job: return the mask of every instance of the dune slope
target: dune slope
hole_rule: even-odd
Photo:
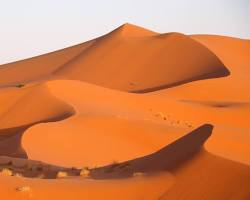
[[[205,47],[187,36],[179,33],[155,34],[149,31],[142,30],[134,25],[126,24],[101,38],[80,56],[58,69],[55,73],[60,78],[81,80],[87,82],[110,88],[126,91],[139,92],[147,92],[178,85],[187,82],[201,79],[218,77],[228,75],[229,72],[215,55]],[[140,37],[138,36],[140,32]]]
[[[110,88],[132,92],[148,92],[170,87],[197,80],[220,77],[229,75],[230,73],[216,55],[203,45],[186,35],[179,33],[175,33],[159,34],[131,24],[125,24],[113,31],[103,36],[91,41],[65,49],[22,61],[7,64],[0,66],[0,84],[3,86],[14,85],[19,83],[34,82],[50,79],[70,79],[79,80]]]
[[[21,146],[21,138],[24,131],[33,125],[37,123],[53,121],[61,120],[70,116],[74,113],[74,109],[70,106],[52,96],[49,91],[47,87],[43,85],[31,85],[21,88],[10,88],[2,90],[0,94],[0,102],[2,106],[0,110],[0,155],[7,155],[17,157],[25,157],[26,155]]]
[[[11,86],[16,85],[21,83],[36,82],[40,82],[41,80],[50,78],[51,74],[62,65],[68,62],[79,54],[90,46],[95,41],[91,41],[71,47],[43,55],[11,63],[0,65],[0,87],[7,86]]]

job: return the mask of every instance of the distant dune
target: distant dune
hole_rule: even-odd
[[[39,200],[50,199],[86,199],[93,200],[106,199],[113,200],[117,199],[128,200],[142,199],[149,200],[199,200],[203,199],[214,200],[250,200],[250,126],[249,122],[250,104],[250,65],[250,40],[211,35],[186,35],[179,33],[167,33],[161,34],[130,24],[125,24],[107,34],[81,44],[36,57],[8,64],[0,65],[0,137],[0,192],[3,199],[35,199]]]

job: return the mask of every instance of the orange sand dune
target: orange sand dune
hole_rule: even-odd
[[[3,199],[88,199],[92,200],[107,199],[116,199],[133,200],[137,199],[156,200],[175,200],[179,199],[196,200],[204,199],[223,200],[233,199],[238,200],[248,200],[250,196],[250,127],[249,123],[250,103],[249,80],[250,65],[250,41],[221,36],[199,35],[190,36],[179,33],[160,34],[131,24],[124,24],[112,32],[88,42],[40,56],[0,66],[0,141],[0,176],[0,192]],[[62,177],[55,180],[45,178],[55,178],[59,170],[67,170],[69,177]],[[80,177],[81,167],[90,167],[88,177]],[[13,172],[14,176],[5,176],[9,173]]]
[[[52,53],[18,62],[8,64],[1,66],[0,77],[2,85],[11,85],[20,83],[52,78],[74,79],[96,84],[102,86],[126,91],[141,92],[147,92],[179,85],[190,81],[225,76],[229,74],[229,72],[215,55],[201,44],[195,41],[188,36],[178,33],[158,34],[148,30],[129,24],[125,24],[108,34],[95,40],[84,43],[76,46]],[[182,66],[181,70],[175,70],[176,68]],[[19,77],[12,77],[16,73]],[[29,73],[23,73],[28,69]]]
[[[0,129],[22,126],[28,124],[33,124],[36,122],[48,120],[54,118],[59,118],[62,116],[72,115],[74,113],[74,109],[70,106],[59,100],[50,94],[50,92],[46,86],[42,85],[32,85],[21,88],[14,88],[1,90],[0,97],[0,103],[5,106],[1,107],[0,114]]]
[[[25,157],[26,155],[25,151],[23,151],[20,145],[22,135],[25,130],[33,125],[37,123],[43,122],[56,121],[71,116],[74,112],[73,108],[52,96],[49,91],[45,86],[39,85],[31,85],[23,88],[16,88],[2,89],[0,93],[0,101],[1,105],[5,105],[0,108],[0,155],[10,155],[16,157]]]
[[[41,124],[31,127],[25,134],[23,138],[23,145],[31,159],[40,160],[55,164],[69,167],[74,166],[80,167],[87,166],[98,166],[113,163],[111,162],[123,161],[147,154],[160,148],[187,131],[191,128],[184,125],[179,127],[172,127],[169,121],[165,121],[159,122],[158,118],[150,111],[150,99],[145,99],[138,95],[125,93],[103,88],[96,86],[87,84],[77,81],[53,81],[47,83],[52,94],[65,101],[72,106],[79,112],[73,117],[58,123]],[[139,108],[137,101],[142,102]],[[46,149],[43,148],[46,144]]]
[[[156,34],[149,31],[147,32],[138,27],[129,24],[125,24],[109,34],[101,38],[83,54],[57,70],[55,74],[61,78],[82,80],[86,82],[92,83],[106,87],[127,91],[140,92],[145,92],[173,86],[187,82],[200,79],[218,77],[230,74],[225,67],[215,55],[202,45],[196,42],[187,36],[179,33],[160,34]],[[181,66],[181,71],[175,69]],[[178,59],[179,56],[183,59]],[[138,36],[140,32],[140,38]]]
[[[85,43],[71,47],[61,50],[47,54],[24,60],[7,64],[0,65],[0,86],[11,86],[22,83],[33,82],[40,82],[41,80],[50,78],[52,72],[63,65],[68,62],[90,46],[95,41],[90,41]]]
[[[11,194],[11,199],[25,198],[29,197],[39,199],[50,198],[54,197],[63,199],[87,197],[91,199],[107,198],[110,199],[117,199],[117,196],[121,196],[121,199],[132,199],[136,198],[151,199],[199,199],[203,198],[212,199],[248,199],[250,186],[249,180],[250,176],[250,167],[213,156],[202,149],[202,145],[211,134],[211,125],[204,125],[157,152],[148,156],[129,161],[126,165],[130,166],[129,169],[142,171],[144,172],[161,170],[168,168],[171,173],[159,173],[152,175],[126,179],[110,180],[109,176],[105,177],[106,181],[93,181],[84,178],[52,181],[15,178],[9,179],[0,176],[0,180],[8,182],[1,189],[4,196]],[[121,163],[111,167],[112,171],[108,171],[104,169],[103,173],[116,175],[118,169],[118,173],[126,174],[130,171],[121,171],[125,163]],[[19,194],[13,189],[25,185],[32,185],[31,190],[23,194]],[[101,169],[94,169],[94,177],[99,176]],[[60,191],[59,194],[54,191]]]
[[[249,133],[250,129],[248,117],[249,119],[250,106],[249,108],[250,98],[249,88],[250,82],[248,76],[250,57],[250,44],[249,40],[244,40],[233,38],[218,36],[213,36],[201,35],[199,36],[192,36],[193,38],[207,46],[212,51],[215,53],[231,72],[230,76],[218,79],[203,80],[198,82],[193,82],[173,88],[156,92],[148,95],[162,102],[169,98],[176,102],[175,105],[168,105],[168,112],[171,112],[175,115],[185,117],[192,121],[196,121],[200,123],[203,121],[209,122],[215,125],[215,134],[206,145],[207,149],[212,152],[230,159],[239,161],[245,163],[250,164],[250,147],[250,137]],[[186,105],[177,105],[177,102],[181,102]],[[200,116],[198,117],[193,114],[195,111]],[[184,109],[186,112],[182,113]]]

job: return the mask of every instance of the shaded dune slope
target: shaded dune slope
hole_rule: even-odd
[[[215,53],[227,67],[230,71],[232,76],[228,76],[234,81],[234,85],[237,80],[237,84],[240,84],[241,87],[248,84],[249,82],[248,75],[250,72],[250,68],[249,64],[250,60],[250,40],[241,39],[228,37],[224,36],[210,35],[193,35],[190,37],[199,42]]]
[[[21,141],[22,135],[27,129],[37,123],[58,121],[66,118],[74,114],[73,108],[52,96],[46,86],[42,85],[32,85],[24,88],[20,88],[6,89],[0,93],[0,103],[5,106],[0,108],[0,155],[10,156],[17,157],[27,157],[27,156],[21,145]]]
[[[130,176],[137,172],[147,172],[145,173],[156,172],[166,170],[176,170],[177,167],[182,164],[193,156],[201,150],[205,141],[211,136],[213,127],[214,126],[207,124],[201,126],[184,136],[170,144],[158,151],[149,155],[132,160],[117,164],[113,164],[102,168],[95,169],[91,172],[91,176],[95,178],[118,178]],[[108,171],[111,167],[112,171]]]
[[[189,37],[191,37],[197,41],[201,43],[215,53],[218,58],[225,64],[230,71],[230,75],[224,78],[205,80],[197,82],[193,82],[163,91],[158,93],[167,97],[176,98],[184,100],[197,101],[236,102],[250,102],[249,83],[250,85],[249,78],[250,68],[249,64],[250,60],[250,41],[240,39],[221,36],[205,35],[193,35]]]
[[[117,163],[107,166],[91,170],[91,177],[98,179],[123,178],[131,176],[135,173],[140,172],[148,173],[157,172],[164,170],[168,170],[176,176],[176,180],[172,187],[166,188],[166,191],[158,198],[162,200],[169,199],[185,199],[189,200],[200,199],[216,199],[220,200],[227,199],[248,199],[250,196],[250,184],[249,180],[250,176],[250,167],[246,165],[238,163],[215,156],[205,151],[203,147],[204,142],[211,136],[212,130],[212,126],[207,124],[196,129],[179,139],[156,152],[152,154],[121,163]]]

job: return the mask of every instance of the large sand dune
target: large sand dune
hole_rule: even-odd
[[[0,176],[0,192],[3,199],[94,199],[116,199],[133,200],[137,199],[162,200],[176,200],[180,199],[195,200],[205,199],[222,200],[232,199],[239,200],[248,200],[250,196],[250,127],[249,123],[250,103],[249,79],[250,65],[250,41],[222,36],[202,35],[186,35],[179,33],[160,34],[131,24],[124,24],[113,31],[96,39],[68,48],[36,57],[0,66],[0,141],[0,171],[4,169]],[[88,167],[88,177],[80,176],[83,167]],[[69,177],[62,177],[54,180],[60,171],[68,174]],[[11,169],[13,176],[5,176],[10,173],[6,168]]]
[[[226,76],[229,72],[218,58],[207,48],[189,37],[179,33],[158,34],[130,24],[126,24],[109,33],[95,40],[60,51],[31,59],[26,60],[1,66],[0,76],[2,80],[2,84],[8,85],[20,82],[35,81],[44,78],[59,78],[80,80],[102,86],[126,91],[141,92],[146,92],[174,86],[196,80]],[[6,80],[6,77],[10,77],[15,76],[12,74],[19,74],[19,77],[12,77],[15,81]],[[27,70],[31,72],[28,74],[23,72]]]
[[[161,88],[165,88],[177,85],[194,80],[224,76],[230,74],[217,57],[210,51],[202,45],[189,37],[179,33],[157,34],[142,29],[133,25],[125,24],[114,31],[104,36],[98,40],[80,56],[58,69],[55,74],[62,78],[82,80],[86,82],[93,83],[102,86],[126,91],[141,92],[153,91]],[[182,59],[177,58],[180,56]]]

